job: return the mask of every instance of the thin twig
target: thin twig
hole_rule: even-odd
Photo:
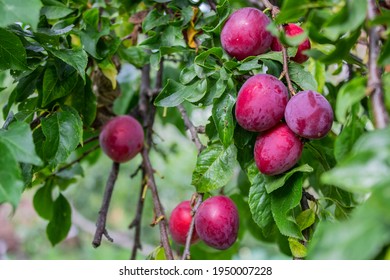
[[[56,172],[51,175],[56,175],[61,172],[67,169],[73,165],[80,162],[83,159],[91,153],[98,149],[101,146],[97,145],[86,151],[76,159],[63,166]]]
[[[215,4],[214,0],[208,0],[208,3],[210,7],[213,11],[216,11],[216,2]]]
[[[389,122],[389,116],[386,110],[384,103],[384,93],[383,84],[381,79],[382,69],[378,65],[377,61],[380,53],[380,46],[379,44],[380,40],[381,26],[376,25],[369,28],[368,32],[369,36],[369,56],[368,67],[369,71],[367,89],[370,96],[374,115],[375,127],[379,129],[385,128]],[[368,19],[372,20],[376,17],[378,9],[377,5],[375,0],[368,0]]]
[[[105,190],[101,207],[96,225],[96,230],[92,244],[95,248],[100,246],[103,234],[111,243],[113,240],[108,234],[106,227],[106,223],[108,211],[113,191],[120,167],[120,164],[116,162],[113,162],[111,171],[109,177],[107,181]]]
[[[49,115],[49,112],[45,112],[33,120],[30,124],[31,131],[32,130],[33,130],[37,127],[38,127],[41,122],[41,119]]]
[[[195,221],[194,217],[197,211],[203,200],[203,194],[199,193],[200,194],[197,194],[196,202],[193,208],[192,209],[192,217],[193,217],[191,221],[189,231],[188,230],[185,246],[182,257],[182,260],[185,260],[190,259],[190,249],[192,238],[195,228]]]
[[[291,79],[289,74],[288,65],[289,62],[287,61],[289,60],[287,52],[287,48],[282,44],[281,45],[282,49],[283,61],[283,73],[286,79],[287,84],[289,91],[292,96],[296,94],[294,89],[292,85]]]
[[[271,10],[272,17],[275,18],[276,16],[280,11],[279,7],[276,6],[271,3],[270,1],[266,0],[261,0],[261,1],[266,8]]]
[[[10,124],[13,120],[14,119],[14,115],[12,111],[10,111],[2,127],[3,129],[7,129]]]
[[[179,109],[179,110],[183,120],[186,127],[190,132],[191,136],[191,138],[199,152],[200,153],[205,147],[201,142],[199,138],[198,133],[196,128],[193,124],[188,115],[183,105],[181,104],[176,107]]]

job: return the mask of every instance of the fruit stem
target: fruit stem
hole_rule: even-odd
[[[203,193],[198,193],[196,202],[192,209],[192,218],[189,230],[187,234],[187,236],[185,246],[181,260],[186,260],[190,259],[190,249],[192,237],[195,229],[195,221],[194,217],[197,211],[203,200]]]

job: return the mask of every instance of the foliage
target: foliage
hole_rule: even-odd
[[[279,0],[280,11],[270,29],[288,45],[289,56],[295,53],[297,44],[277,32],[275,25],[300,21],[312,43],[312,49],[306,52],[311,57],[303,66],[289,61],[287,66],[294,91],[314,89],[322,93],[332,105],[336,116],[331,133],[324,139],[306,142],[301,160],[293,169],[281,175],[271,177],[259,173],[253,161],[253,150],[256,134],[244,131],[235,123],[234,108],[238,90],[248,77],[258,73],[269,73],[287,82],[283,72],[283,57],[281,52],[271,52],[239,61],[228,56],[221,47],[219,35],[224,22],[234,9],[252,5],[254,1],[197,1],[185,0],[155,1],[151,0],[139,1],[36,0],[32,1],[0,0],[0,10],[5,16],[0,19],[0,70],[14,81],[0,88],[7,100],[3,108],[4,125],[0,132],[0,203],[9,203],[16,209],[25,190],[34,189],[34,206],[37,213],[48,222],[46,232],[51,244],[56,245],[66,237],[71,226],[72,209],[66,192],[76,176],[84,174],[77,163],[83,160],[95,163],[88,155],[98,147],[96,139],[103,124],[116,114],[132,114],[141,121],[145,80],[143,74],[150,64],[152,76],[149,82],[149,105],[157,108],[156,120],[177,126],[185,134],[177,106],[184,106],[188,113],[199,108],[204,115],[202,142],[193,170],[191,185],[186,186],[190,192],[211,195],[226,191],[228,185],[234,185],[228,193],[239,206],[241,221],[238,242],[223,255],[202,245],[194,246],[192,256],[198,258],[232,258],[245,243],[245,236],[249,235],[260,242],[275,243],[283,253],[296,258],[329,259],[367,259],[384,258],[390,249],[389,185],[390,129],[376,130],[377,105],[372,100],[366,53],[372,51],[366,40],[370,28],[382,27],[379,60],[374,63],[378,68],[389,65],[390,53],[388,18],[389,9],[384,2],[375,18],[370,20],[366,16],[371,1],[336,1],[332,0],[312,1]],[[390,75],[385,71],[382,78],[385,110],[390,111]],[[119,82],[121,71],[130,65],[138,72],[131,85]],[[165,250],[155,244],[157,249],[148,258],[164,258]],[[171,199],[161,204],[180,203]],[[158,87],[161,72],[164,77]],[[151,125],[143,122],[145,130]],[[147,147],[159,151],[158,146]]]

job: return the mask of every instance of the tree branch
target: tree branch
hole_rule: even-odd
[[[112,195],[114,187],[120,168],[120,164],[116,162],[113,162],[111,171],[109,177],[107,181],[105,190],[101,207],[96,225],[96,230],[92,244],[95,248],[100,246],[103,234],[111,243],[113,240],[108,234],[106,229],[106,225],[107,215]]]
[[[195,221],[194,217],[197,211],[203,200],[203,194],[197,194],[196,201],[196,202],[193,208],[192,209],[192,218],[189,230],[187,234],[187,236],[185,246],[182,257],[181,259],[184,260],[190,259],[190,249],[192,237],[195,229]]]
[[[176,107],[179,109],[179,110],[183,120],[186,127],[190,132],[192,141],[193,141],[199,153],[206,147],[201,143],[201,142],[199,138],[197,129],[193,124],[189,118],[189,117],[183,105],[181,104]]]
[[[367,88],[369,96],[370,96],[374,114],[375,127],[379,129],[385,128],[389,122],[389,116],[386,110],[384,103],[384,93],[383,84],[381,78],[382,73],[382,69],[378,66],[377,62],[380,52],[380,35],[382,27],[375,25],[368,28],[369,40],[369,56],[368,67],[369,71]],[[368,0],[368,19],[372,20],[376,17],[378,8],[375,0]]]
[[[91,153],[98,149],[101,146],[97,145],[86,151],[76,159],[63,166],[56,172],[51,175],[55,175],[67,169],[73,165],[80,162],[83,159]]]
[[[154,170],[151,163],[149,155],[150,150],[153,143],[153,126],[155,118],[156,110],[155,106],[153,104],[153,100],[158,93],[157,91],[150,91],[150,65],[146,65],[142,68],[141,85],[141,91],[139,105],[139,111],[143,121],[143,125],[145,129],[145,144],[141,153],[143,161],[143,170],[145,181],[149,189],[151,190],[156,218],[152,225],[158,224],[160,231],[160,237],[162,245],[165,251],[166,258],[173,261],[173,254],[169,242],[168,230],[164,212],[159,196],[154,176]],[[161,88],[162,84],[163,64],[163,60],[161,60],[160,69],[157,74],[156,83],[155,88]]]

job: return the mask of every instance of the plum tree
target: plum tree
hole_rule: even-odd
[[[239,60],[241,60],[249,56],[255,56],[266,52],[270,47],[272,40],[272,36],[270,32],[265,29],[270,22],[270,19],[261,11],[255,8],[248,8],[242,8],[232,13],[224,25],[220,37],[223,49],[231,56]]]
[[[264,131],[273,127],[282,119],[288,100],[288,92],[286,86],[274,76],[267,74],[257,74],[246,81],[242,86],[239,91],[236,103],[235,114],[237,121],[243,128],[249,131],[259,132]]]
[[[306,38],[303,42],[299,44],[297,52],[295,56],[290,59],[298,63],[302,63],[308,60],[308,56],[303,53],[304,51],[309,49],[311,48],[311,44],[308,38]],[[301,27],[295,24],[291,23],[284,25],[284,29],[286,33],[286,35],[291,37],[296,36],[303,33],[304,31]],[[274,37],[271,44],[271,50],[276,51],[281,51],[282,47],[280,42],[278,38]]]
[[[115,162],[123,163],[128,161],[135,157],[141,150],[143,146],[144,138],[144,134],[143,129],[139,122],[134,118],[130,116],[125,115],[115,117],[106,123],[102,129],[99,138],[100,145],[105,154],[111,158]]]
[[[299,92],[288,101],[285,112],[285,119],[287,124],[293,132],[304,138],[313,139],[317,139],[325,137],[332,127],[333,119],[333,111],[331,106],[324,96],[314,91],[308,90]]]
[[[216,196],[206,199],[200,206],[195,215],[195,228],[201,240],[211,247],[221,250],[231,247],[237,238],[239,226],[239,217],[237,208],[233,201],[228,196]]]
[[[192,211],[190,201],[186,200],[178,204],[173,210],[170,217],[169,222],[169,230],[171,234],[173,240],[179,244],[183,245],[186,243],[186,239],[189,231],[191,222],[193,217],[192,216]],[[191,240],[191,243],[195,243],[199,238],[197,233],[195,229],[194,229]]]
[[[284,123],[281,123],[271,129],[258,135],[255,143],[254,154],[254,158],[257,166],[260,172],[267,175],[277,175],[286,171],[295,165],[300,158],[303,148],[303,144],[299,137],[295,135],[293,131]]]

